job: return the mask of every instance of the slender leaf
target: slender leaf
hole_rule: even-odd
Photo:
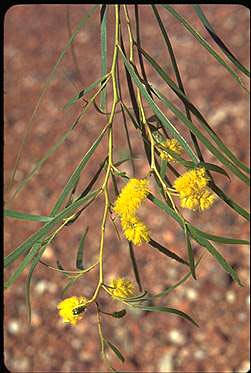
[[[176,309],[163,306],[138,306],[139,309],[150,312],[159,312],[172,313],[177,315],[193,323],[195,326],[199,327],[199,326],[190,316],[185,313],[181,311]]]
[[[248,69],[239,62],[238,60],[228,48],[216,33],[212,26],[209,22],[202,10],[199,4],[193,4],[193,7],[197,15],[201,21],[205,28],[211,36],[215,42],[221,49],[223,52],[231,61],[237,68],[247,76],[250,77],[250,73]]]
[[[167,168],[167,160],[161,159],[160,168],[160,175],[162,179],[163,179],[166,174]]]
[[[121,54],[125,65],[132,79],[138,87],[151,108],[156,115],[163,124],[172,134],[179,142],[184,149],[189,155],[191,159],[195,162],[198,162],[198,159],[189,145],[184,138],[176,129],[175,127],[164,114],[155,103],[140,80],[133,67],[129,61],[127,59],[121,50],[120,48],[119,50]]]
[[[38,245],[34,245],[34,246],[30,251],[25,257],[18,267],[12,274],[9,278],[8,281],[5,282],[4,287],[6,289],[10,287],[17,279],[21,274],[26,267],[31,261],[38,252],[39,251],[39,247]]]
[[[85,95],[91,91],[102,82],[103,84],[107,79],[107,74],[104,74],[102,77],[91,84],[87,87],[80,91],[80,92],[70,99],[68,101],[63,107],[63,110],[67,109],[70,106],[74,104],[79,100]]]
[[[191,229],[191,226],[188,228],[194,240],[198,242],[201,246],[205,247],[208,251],[216,260],[219,264],[226,272],[230,274],[234,281],[236,282],[241,286],[243,286],[236,272],[220,253],[209,241],[197,233],[195,230]]]
[[[45,154],[40,160],[36,161],[34,165],[31,170],[25,178],[20,182],[12,196],[13,199],[16,195],[18,193],[25,187],[32,178],[35,173],[39,171],[39,170],[51,155],[53,155],[56,150],[60,147],[72,132],[72,131],[78,122],[80,118],[80,116],[79,116],[64,134],[57,140],[55,144],[54,144],[47,150]]]
[[[173,252],[166,248],[164,246],[152,239],[150,239],[148,243],[153,247],[157,249],[157,250],[161,252],[165,255],[179,262],[180,263],[187,265],[189,265],[189,263],[183,259]]]
[[[84,233],[81,238],[77,252],[76,264],[76,268],[81,270],[84,269],[83,264],[83,256],[84,244],[88,231],[89,227],[87,225],[87,227],[84,232]]]
[[[9,191],[13,183],[16,172],[26,140],[31,129],[35,116],[37,113],[40,105],[48,89],[50,84],[54,78],[58,67],[68,50],[71,46],[76,37],[81,30],[90,19],[93,14],[98,6],[99,5],[93,5],[90,9],[80,21],[77,25],[76,29],[68,40],[58,58],[51,71],[47,80],[46,81],[32,114],[28,123],[19,149],[14,168],[8,188]]]
[[[101,20],[100,19],[101,25],[101,74],[104,75],[107,73],[107,17],[108,5],[102,5],[101,8],[100,12]],[[106,103],[107,90],[105,86],[101,92],[100,99],[100,109],[105,111]]]
[[[166,44],[170,57],[171,61],[176,77],[180,90],[185,94],[185,90],[184,87],[179,70],[177,62],[175,57],[174,52],[172,45],[160,16],[155,5],[152,5],[153,10],[156,17]],[[199,159],[203,162],[203,157],[196,137],[190,130],[190,134],[194,147]],[[189,120],[191,120],[191,116],[190,112],[189,107],[186,102],[183,102],[185,109],[186,115]]]
[[[195,134],[195,135],[207,148],[215,157],[237,176],[237,177],[248,185],[249,185],[250,181],[250,179],[244,174],[229,160],[209,141],[191,121],[187,119],[188,118],[163,95],[155,88],[154,89],[154,90],[159,98],[165,105],[167,107],[188,127],[191,132]]]
[[[226,146],[220,139],[216,133],[209,125],[205,119],[196,107],[190,102],[188,98],[184,93],[175,83],[163,69],[158,64],[145,50],[141,49],[142,53],[148,61],[163,79],[186,105],[188,105],[189,109],[198,119],[201,125],[208,133],[213,140],[217,145],[224,153],[227,156],[238,166],[244,171],[250,174],[250,169],[237,158]]]
[[[126,298],[126,302],[130,302],[128,303],[135,301],[140,301],[147,295],[147,291],[145,290],[140,293],[134,296]],[[125,301],[125,298],[117,297],[119,299],[124,299]]]
[[[164,296],[168,294],[176,288],[183,284],[184,282],[188,280],[191,275],[192,275],[191,270],[184,276],[184,277],[175,284],[171,286],[169,286],[163,290],[163,291],[159,293],[154,295],[148,296],[149,301],[150,300],[155,298]],[[198,265],[202,258],[202,256],[201,256],[195,265],[195,267],[196,269]]]
[[[43,158],[36,162],[34,166],[28,175],[21,181],[12,197],[14,199],[15,195],[23,189],[31,179],[35,173],[36,172],[40,169],[46,160],[57,150],[60,145],[62,145],[67,138],[71,133],[74,128],[76,127],[80,120],[87,111],[97,95],[100,94],[98,90],[92,97],[87,105],[83,108],[81,112],[78,116],[77,118],[69,128],[59,139],[53,146],[48,149]]]
[[[69,280],[63,288],[61,292],[61,296],[64,297],[66,292],[73,286],[76,281],[77,281],[78,277],[76,276],[77,277],[73,277],[69,279]]]
[[[235,72],[220,56],[211,46],[199,33],[195,28],[193,28],[189,22],[185,20],[185,18],[180,15],[171,5],[165,4],[161,4],[161,6],[167,10],[185,27],[196,39],[221,65],[227,69],[228,71],[241,87],[244,88],[247,92],[247,89],[239,76]]]
[[[62,222],[63,219],[68,217],[79,207],[90,199],[98,194],[99,190],[98,190],[91,193],[79,200],[74,202],[69,206],[59,213],[49,222],[45,224],[37,231],[27,239],[12,252],[4,258],[4,267],[8,267],[11,264],[23,254],[27,251],[39,240],[40,240],[46,236],[54,226]],[[29,256],[30,260],[28,260],[27,265],[29,262],[36,253],[34,247]]]
[[[131,261],[135,277],[140,293],[142,290],[142,288],[140,276],[136,259],[132,242],[128,241],[129,251]]]
[[[184,230],[186,242],[188,254],[189,262],[190,267],[193,278],[196,280],[195,267],[194,257],[193,250],[190,239],[189,232],[187,229],[186,223],[184,226]]]
[[[120,361],[124,363],[125,359],[117,347],[108,340],[106,339],[104,339],[105,342],[108,347],[110,347],[115,354],[118,358]]]
[[[126,309],[121,309],[123,310],[113,312],[112,315],[114,318],[121,318],[125,316],[126,314]]]
[[[207,239],[208,240],[224,244],[235,245],[233,244],[242,245],[248,245],[251,243],[247,240],[244,240],[232,238],[221,236],[213,235],[203,231],[195,227],[190,224],[187,224],[189,230],[193,231],[198,234],[198,235]]]
[[[150,193],[148,196],[148,199],[152,201],[155,205],[159,207],[169,215],[173,218],[179,223],[182,228],[183,226],[183,221],[181,216],[179,215],[169,206],[155,197],[155,196]]]
[[[34,215],[25,213],[18,211],[7,209],[5,209],[4,212],[4,216],[9,217],[16,219],[28,221],[32,221],[47,222],[52,220],[52,218],[47,216]]]
[[[25,288],[25,293],[26,305],[28,321],[29,325],[31,322],[31,307],[30,292],[32,276],[37,264],[36,256],[32,261],[27,278],[26,277]],[[44,251],[47,246],[46,244],[44,249],[42,246],[41,250],[41,254],[42,255],[38,255],[39,260],[44,252]],[[39,251],[40,245],[41,247],[41,242],[38,242],[36,245]],[[40,254],[40,252],[38,253],[39,254]]]
[[[82,198],[89,193],[94,185],[98,179],[107,161],[107,156],[102,163],[101,163],[99,168],[93,177],[90,181],[88,185],[86,186],[84,190],[77,199],[77,200],[81,198]]]
[[[75,184],[81,173],[94,153],[97,147],[101,141],[109,126],[105,126],[101,133],[97,138],[93,144],[86,153],[75,170],[72,174],[65,186],[62,192],[52,210],[50,214],[50,216],[55,216],[57,212],[58,212],[64,201],[66,197]]]
[[[240,206],[228,196],[213,182],[209,182],[209,185],[212,190],[229,206],[240,215],[249,221],[250,219],[250,214],[244,209]]]

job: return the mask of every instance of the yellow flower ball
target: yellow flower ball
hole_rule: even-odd
[[[67,298],[60,302],[57,307],[59,311],[59,315],[63,318],[63,322],[68,323],[72,323],[70,324],[75,325],[78,321],[82,319],[83,312],[85,311],[87,300],[86,298],[82,296],[78,297],[76,296],[72,296],[74,297]]]

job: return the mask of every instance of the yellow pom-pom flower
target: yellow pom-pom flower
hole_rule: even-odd
[[[148,228],[140,221],[136,215],[136,211],[140,206],[149,193],[149,181],[145,179],[136,179],[134,178],[129,180],[125,187],[123,188],[114,205],[114,210],[119,216],[121,220],[121,223],[125,237],[136,245],[139,245],[143,242],[149,242],[149,235]]]
[[[122,188],[121,192],[116,201],[114,206],[114,210],[119,216],[124,218],[128,217],[129,218],[135,215],[136,211],[140,206],[149,193],[149,181],[145,179],[138,179],[134,178],[129,180],[127,184]]]
[[[207,187],[209,179],[206,174],[205,168],[199,168],[188,171],[176,179],[174,183],[174,187],[179,194],[180,195],[181,207],[187,208],[193,210],[200,210],[202,211],[209,208],[213,203],[215,199],[215,196]]]
[[[122,298],[126,298],[131,297],[135,294],[135,290],[133,285],[131,281],[126,278],[119,278],[115,279],[112,279],[109,284],[109,291],[115,299],[117,297]]]
[[[135,245],[139,245],[150,240],[149,233],[148,229],[145,224],[140,221],[136,216],[130,218],[130,220],[125,219],[121,218],[121,223],[125,237]]]
[[[57,307],[59,310],[59,315],[63,318],[63,322],[68,323],[72,323],[70,324],[75,325],[78,321],[82,319],[83,312],[84,312],[86,307],[85,307],[87,303],[87,299],[86,298],[82,296],[78,297],[76,296],[72,296],[74,297],[67,298],[60,302]]]
[[[182,151],[182,148],[177,139],[173,138],[172,139],[168,139],[165,141],[161,143],[161,145],[170,150],[174,152],[178,155],[181,155]],[[161,150],[160,155],[161,158],[168,161],[175,161],[175,158],[170,154],[169,154],[163,150]]]

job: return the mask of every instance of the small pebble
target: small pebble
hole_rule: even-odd
[[[233,291],[229,290],[228,292],[227,290],[226,297],[227,302],[233,304],[236,298],[236,297],[235,293]]]
[[[178,345],[180,345],[184,344],[185,340],[185,338],[183,334],[178,330],[176,329],[174,329],[169,332],[169,339],[174,343]]]
[[[20,331],[21,327],[20,329],[20,324],[16,319],[15,321],[14,319],[10,321],[8,325],[8,331],[12,334],[16,334]]]
[[[189,300],[193,301],[197,299],[198,298],[198,294],[196,290],[192,288],[187,288],[185,291],[186,296]]]
[[[43,294],[48,287],[47,281],[43,280],[39,280],[41,281],[38,281],[35,287],[35,291],[39,294]]]
[[[194,355],[195,359],[200,360],[202,360],[205,356],[205,352],[202,350],[196,350],[194,353]]]

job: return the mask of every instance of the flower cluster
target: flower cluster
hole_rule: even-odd
[[[109,291],[112,295],[113,297],[126,298],[131,297],[135,294],[135,290],[133,285],[131,281],[126,278],[118,278],[110,281],[109,286]]]
[[[77,296],[73,296],[65,299],[59,303],[57,307],[59,310],[59,315],[64,319],[62,320],[66,323],[71,323],[72,325],[76,325],[77,321],[81,320],[82,318],[83,313],[85,310],[87,302],[86,298],[82,296],[78,297]]]
[[[172,151],[176,153],[177,155],[181,155],[182,151],[182,148],[177,139],[173,138],[172,139],[168,139],[160,144],[167,149]],[[171,161],[175,161],[174,157],[170,154],[168,154],[165,150],[161,150],[160,155],[160,157],[164,160]]]
[[[188,171],[181,176],[176,179],[174,183],[174,187],[179,194],[180,195],[181,205],[183,207],[194,210],[204,210],[209,208],[213,203],[215,199],[215,195],[207,188],[209,179],[206,174],[206,170],[202,167]]]
[[[149,184],[148,180],[144,179],[130,179],[126,186],[122,190],[115,203],[114,207],[114,211],[120,216],[122,228],[126,238],[130,241],[134,243],[135,245],[139,245],[143,242],[149,242],[149,235],[148,228],[140,221],[136,215],[137,210],[147,196],[149,192]]]

